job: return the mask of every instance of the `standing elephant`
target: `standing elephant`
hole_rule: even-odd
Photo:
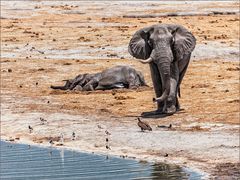
[[[140,59],[140,62],[144,63],[148,63],[150,65],[151,75],[155,92],[157,98],[152,99],[157,103],[157,110],[151,112],[143,113],[143,115],[168,114],[172,114],[179,110],[180,106],[178,101],[177,94],[180,98],[180,85],[185,74],[190,60],[191,54],[195,47],[196,41],[195,37],[185,28],[183,26],[170,24],[158,24],[138,30],[133,36],[129,43],[128,52],[134,57]]]
[[[64,86],[51,86],[52,89],[71,90],[75,89],[84,91],[103,90],[117,88],[130,88],[128,89],[136,88],[140,86],[147,86],[144,77],[142,73],[129,66],[115,66],[111,68],[110,68],[98,73],[92,74],[80,74],[73,79],[67,80],[63,80],[66,81],[66,82]]]

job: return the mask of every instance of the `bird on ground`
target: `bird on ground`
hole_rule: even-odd
[[[51,138],[49,142],[50,144],[51,145],[55,144],[54,143],[52,139]]]
[[[111,135],[111,133],[106,130],[106,132],[105,130],[106,135]]]
[[[107,149],[111,150],[110,146],[106,145],[106,149]]]
[[[152,129],[148,123],[141,121],[140,117],[139,119],[138,117],[138,123],[137,123],[139,127],[140,127],[142,132],[146,130],[152,131]]]
[[[76,135],[75,132],[72,132],[72,140],[75,140]]]
[[[106,138],[106,142],[110,141],[108,140],[110,139]]]
[[[171,129],[172,128],[172,124],[168,125],[170,126],[162,125],[157,125],[158,128],[166,128]]]
[[[100,129],[103,129],[100,125],[96,126]]]
[[[40,117],[41,124],[45,124],[44,123],[48,121],[44,119],[45,118]]]
[[[30,125],[28,126],[29,132],[30,133],[32,133],[33,129]]]

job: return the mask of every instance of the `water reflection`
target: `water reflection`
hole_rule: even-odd
[[[62,163],[63,168],[64,166],[64,150],[63,147],[60,151],[60,155]]]
[[[156,180],[160,180],[160,179],[164,180],[168,180],[185,179],[189,179],[189,178],[186,174],[181,167],[175,165],[171,165],[163,163],[159,163],[157,164],[153,164],[152,167],[153,169],[152,174],[152,179]]]
[[[33,146],[29,149],[28,145],[20,144],[8,143],[1,141],[0,147],[0,167],[1,165],[0,173],[0,179],[40,179],[113,179],[165,179],[188,179],[193,175],[194,175],[192,179],[198,179],[199,174],[184,171],[181,167],[162,163],[158,164],[154,164],[146,162],[140,162],[133,160],[118,158],[111,156],[103,156],[92,154],[75,152],[64,149],[56,149],[52,147],[44,148]]]

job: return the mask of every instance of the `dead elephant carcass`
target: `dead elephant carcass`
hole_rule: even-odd
[[[147,86],[142,73],[129,66],[116,66],[111,68],[110,68],[98,73],[92,74],[80,74],[73,79],[65,80],[66,82],[64,86],[51,86],[52,89],[71,90],[81,90],[85,91],[102,90],[117,88],[130,88],[130,89],[139,87],[140,86]]]

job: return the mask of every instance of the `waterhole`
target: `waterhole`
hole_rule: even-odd
[[[171,165],[162,163],[156,164],[148,162],[141,162],[131,159],[125,159],[112,156],[100,155],[78,152],[64,149],[46,148],[36,146],[32,146],[24,144],[9,143],[1,140],[0,171],[0,179],[15,179],[19,180],[24,179],[24,180],[29,179],[33,180],[36,179],[73,179],[105,179],[103,180],[112,179],[120,179],[124,180],[131,179],[162,179],[166,180],[187,179],[200,179],[201,176],[197,173],[180,167],[175,165]]]

